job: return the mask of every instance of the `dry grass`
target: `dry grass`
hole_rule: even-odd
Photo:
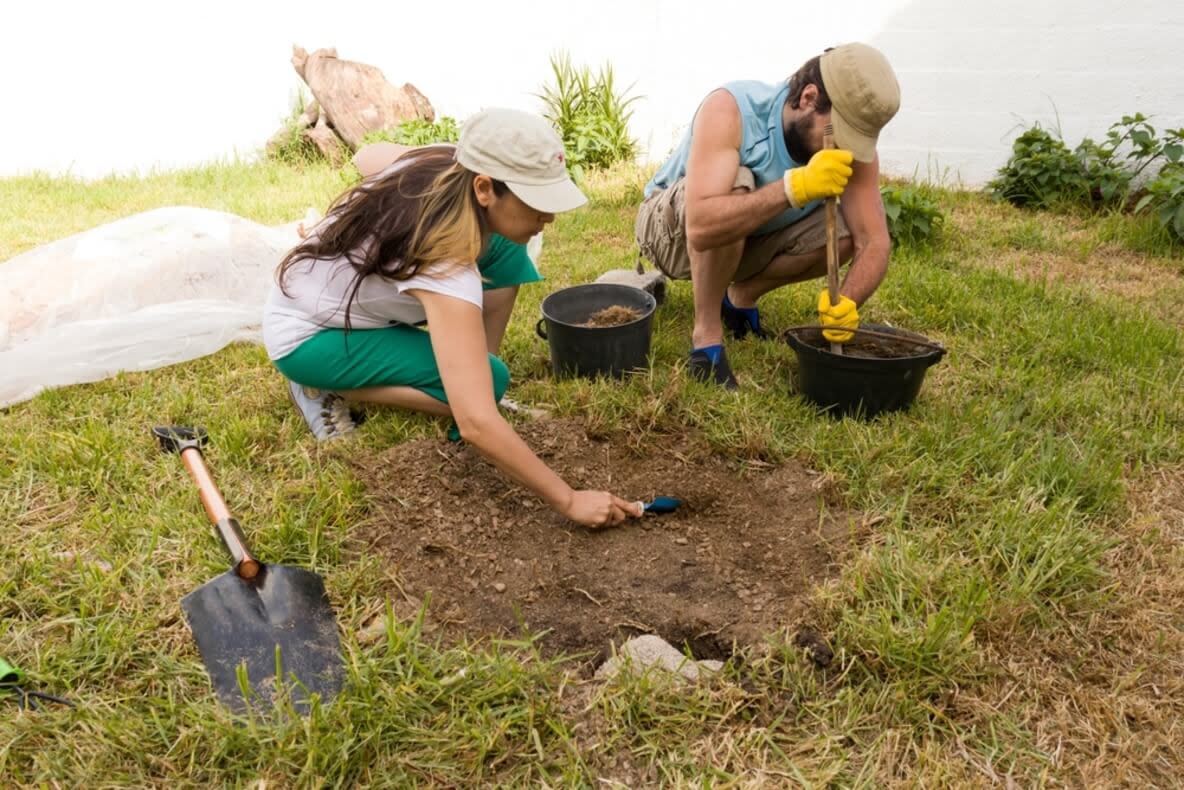
[[[1133,485],[1130,517],[1115,533],[1116,544],[1105,556],[1105,566],[1111,575],[1110,604],[1081,618],[1066,618],[1062,630],[1051,633],[1038,629],[992,647],[991,663],[1001,668],[1001,677],[959,700],[965,716],[987,718],[994,711],[1006,711],[1034,735],[1034,747],[1051,758],[1050,774],[1062,782],[1081,787],[1179,787],[1184,783],[1184,466],[1144,476]]]
[[[979,204],[973,211],[953,212],[948,220],[958,233],[971,235],[1002,234],[1005,243],[997,247],[993,256],[975,256],[967,262],[1048,287],[1066,288],[1090,299],[1112,297],[1135,305],[1157,319],[1174,326],[1184,326],[1184,315],[1178,308],[1184,304],[1184,266],[1178,258],[1138,251],[1116,241],[1101,238],[1096,223],[1080,217],[1044,214],[1016,225],[1015,210],[1005,206]]]

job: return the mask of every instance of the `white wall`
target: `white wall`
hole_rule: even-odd
[[[1045,128],[1060,129],[1071,148],[1085,136],[1101,139],[1109,126],[1124,115],[1142,111],[1157,129],[1184,127],[1184,4],[1179,0],[1051,0],[974,0],[914,0],[889,17],[869,42],[883,50],[893,64],[902,85],[903,110],[882,134],[880,152],[887,171],[975,185],[988,181],[1008,156],[1017,131],[1039,121]]]
[[[539,111],[533,94],[548,77],[548,54],[567,49],[578,64],[614,63],[619,81],[645,97],[636,106],[633,130],[657,159],[670,150],[703,94],[723,81],[740,78],[781,79],[825,46],[849,40],[868,40],[888,53],[901,78],[905,107],[884,135],[882,154],[889,170],[900,174],[957,171],[967,182],[980,182],[1005,159],[1018,123],[1051,119],[1055,103],[1067,135],[1099,134],[1122,113],[1140,110],[1184,127],[1183,67],[1175,48],[1184,32],[1184,5],[1177,0],[1128,1],[1121,16],[1100,0],[1052,1],[1058,12],[1012,0],[960,4],[938,0],[854,0],[812,8],[785,0],[748,0],[742,13],[677,0],[609,0],[579,4],[517,0],[448,3],[266,2],[207,0],[175,13],[169,3],[117,0],[95,5],[48,0],[6,5],[0,35],[0,79],[6,111],[0,125],[0,175],[42,170],[96,177],[109,172],[180,166],[257,150],[286,115],[299,80],[289,62],[291,46],[336,47],[341,57],[375,64],[394,82],[412,81],[432,100],[438,112],[462,118],[482,106],[503,105]]]

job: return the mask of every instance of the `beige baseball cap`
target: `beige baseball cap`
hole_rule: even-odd
[[[490,108],[481,111],[469,118],[462,127],[456,149],[456,160],[467,169],[505,183],[512,193],[533,209],[546,213],[560,213],[580,207],[588,200],[568,175],[562,140],[546,120],[533,114],[507,108]]]
[[[871,46],[860,43],[848,43],[830,50],[820,57],[820,68],[824,86],[832,104],[832,125],[836,147],[851,150],[856,161],[867,162],[873,161],[879,132],[896,114],[900,105],[900,89],[895,73],[883,54]]]

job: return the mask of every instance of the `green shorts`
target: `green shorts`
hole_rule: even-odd
[[[292,352],[274,363],[284,376],[304,386],[337,391],[382,386],[409,386],[424,392],[442,402],[448,403],[426,330],[412,326],[397,324],[388,327],[349,331],[337,328],[325,329],[305,341]],[[493,233],[487,249],[476,262],[486,291],[540,281],[541,277],[523,246]],[[499,402],[508,387],[510,378],[508,368],[499,358],[489,355],[495,400]]]

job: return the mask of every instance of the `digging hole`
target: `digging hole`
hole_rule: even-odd
[[[796,464],[741,470],[739,464],[715,454],[692,432],[649,436],[641,448],[630,448],[623,440],[590,439],[580,423],[572,420],[539,420],[519,426],[524,440],[573,487],[611,490],[631,500],[648,500],[657,495],[677,496],[685,503],[675,514],[646,517],[612,529],[588,530],[568,522],[500,474],[469,447],[430,440],[403,443],[373,458],[349,458],[370,495],[370,517],[353,533],[361,542],[360,553],[383,557],[398,580],[390,596],[432,597],[427,624],[447,636],[476,639],[546,632],[539,642],[543,652],[603,656],[616,644],[643,633],[654,633],[699,659],[729,660],[735,646],[759,644],[767,633],[799,623],[809,589],[836,572],[837,560],[855,540],[854,517],[833,501],[819,514],[825,491],[817,475]]]
[[[689,651],[690,655],[696,660],[717,660],[726,662],[732,659],[734,655],[735,643],[728,639],[721,637],[722,627],[713,632],[704,632],[698,629],[684,627],[679,629],[659,635],[678,650],[685,653]]]

